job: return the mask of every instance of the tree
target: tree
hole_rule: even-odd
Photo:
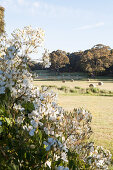
[[[50,56],[51,68],[59,72],[59,69],[66,66],[66,64],[69,64],[69,60],[68,56],[67,56],[65,51],[59,50],[55,51],[54,50],[51,54],[50,52]]]
[[[0,6],[0,34],[4,32],[4,24],[5,26],[4,19],[4,8]]]
[[[109,46],[107,46],[100,44],[95,45],[93,48],[92,48],[88,50],[84,51],[84,52],[81,58],[81,62],[80,60],[83,70],[91,74],[95,75],[99,74],[103,72],[112,65],[113,61],[113,55]]]
[[[29,66],[30,70],[34,71],[37,70],[42,70],[43,68],[43,67],[42,63],[30,60],[28,63],[28,68]]]
[[[83,52],[75,52],[73,53],[68,53],[69,60],[70,64],[68,66],[68,70],[71,71],[76,72],[74,71],[78,72],[81,71],[81,67],[80,62],[81,56]]]

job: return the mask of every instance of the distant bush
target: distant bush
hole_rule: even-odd
[[[80,87],[76,86],[75,85],[75,89],[80,89]]]
[[[99,91],[101,92],[99,93],[108,93],[110,92],[104,89]]]
[[[100,89],[96,88],[90,88],[90,91],[94,93],[99,93],[100,91]]]
[[[73,89],[70,89],[71,94],[72,93],[76,93],[77,91]]]
[[[97,88],[92,88],[94,87],[90,88],[86,88],[86,93],[88,94],[99,93],[101,91]]]
[[[113,92],[111,91],[109,91],[109,94],[112,94]]]
[[[67,93],[69,90],[69,88],[65,86],[61,86],[61,87],[57,89],[60,90],[61,90]]]
[[[86,94],[88,94],[92,95],[92,93],[90,89],[91,88],[86,88]]]
[[[41,85],[42,90],[44,88],[49,89],[53,88],[57,89],[59,88],[55,85]]]

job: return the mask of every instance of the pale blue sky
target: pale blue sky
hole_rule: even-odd
[[[69,52],[88,49],[94,45],[100,43],[108,45],[113,49],[113,0],[0,0],[0,5],[5,7],[5,14],[6,30],[8,34],[12,32],[15,28],[21,28],[25,26],[30,25],[34,27],[41,27],[45,32],[45,47],[50,51],[60,49]]]

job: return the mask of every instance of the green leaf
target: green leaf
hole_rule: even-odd
[[[3,131],[3,127],[1,125],[0,127],[0,133],[4,132]]]

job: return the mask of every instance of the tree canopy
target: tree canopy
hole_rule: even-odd
[[[66,64],[69,64],[69,59],[65,51],[59,50],[55,51],[54,50],[51,54],[50,52],[50,57],[51,67],[52,69],[60,71],[59,70],[60,68],[65,67]]]
[[[97,75],[97,74],[102,72],[106,70],[106,68],[109,68],[113,63],[113,54],[109,46],[107,46],[100,44],[98,44],[96,45],[92,48],[88,50],[84,51],[84,52],[81,58],[81,63],[83,70],[90,73],[91,74]]]
[[[69,61],[70,62],[68,66],[68,70],[73,72],[76,71],[81,71],[80,61],[81,57],[81,56],[83,52],[74,52],[72,53],[68,53]]]

